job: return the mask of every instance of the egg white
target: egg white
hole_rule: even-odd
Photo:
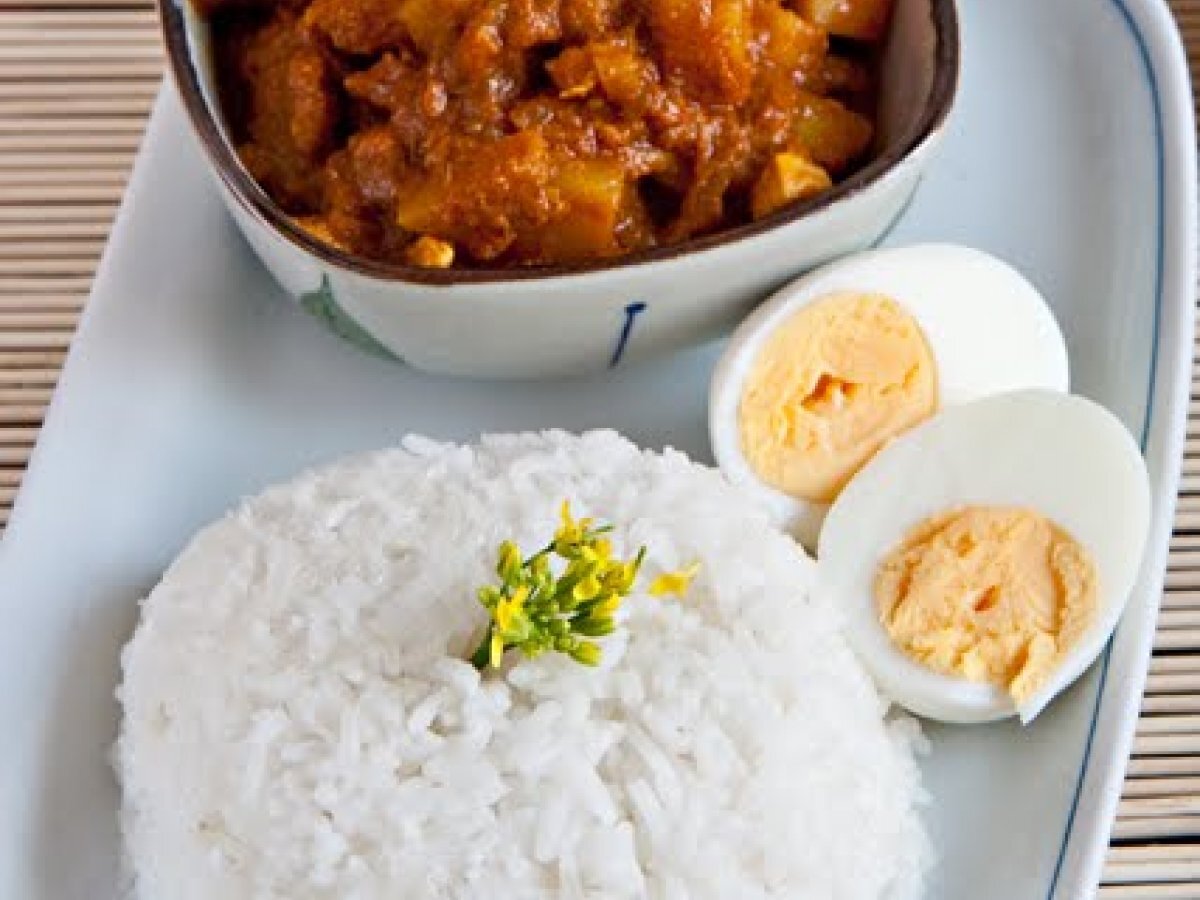
[[[939,408],[945,408],[993,394],[1024,388],[1047,388],[1064,392],[1068,387],[1067,347],[1055,318],[1038,291],[1018,271],[982,251],[954,245],[932,244],[859,253],[817,270],[786,286],[755,311],[735,332],[714,374],[710,394],[710,435],[716,461],[732,480],[748,486],[777,515],[781,525],[812,549],[829,505],[797,499],[761,481],[742,453],[738,415],[744,385],[762,345],[774,331],[801,308],[834,292],[882,293],[897,301],[918,323],[927,339],[937,370]]]
[[[818,584],[844,612],[848,639],[885,694],[915,713],[939,720],[962,723],[988,721],[1018,714],[1026,723],[1091,665],[1114,629],[1135,582],[1148,532],[1151,501],[1148,475],[1139,448],[1123,424],[1106,409],[1084,398],[1046,390],[1026,390],[999,395],[947,410],[894,441],[862,469],[833,504],[821,534],[818,553]],[[1030,506],[1063,528],[1086,549],[1096,565],[1098,584],[1096,619],[1047,680],[1018,708],[1004,689],[934,672],[908,657],[891,641],[877,614],[872,585],[879,564],[913,528],[928,517],[965,505]]]

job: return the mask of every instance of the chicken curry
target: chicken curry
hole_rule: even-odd
[[[373,260],[433,267],[503,267],[586,262],[680,242],[766,216],[788,204],[817,196],[862,164],[872,142],[873,58],[885,30],[891,0],[198,0],[212,25],[225,116],[244,166],[282,208],[317,239]]]

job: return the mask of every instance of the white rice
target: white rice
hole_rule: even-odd
[[[889,721],[885,705],[839,635],[836,612],[809,594],[813,563],[722,477],[676,453],[645,453],[611,432],[490,437],[469,448],[409,438],[402,447],[337,464],[266,492],[197,537],[143,604],[141,625],[124,653],[124,725],[115,755],[123,789],[122,820],[135,893],[141,900],[444,898],[908,898],[918,896],[931,853],[916,808],[922,798],[913,750],[921,739],[910,720]],[[510,536],[531,550],[553,533],[564,497],[578,513],[613,523],[618,552],[649,545],[646,576],[701,559],[701,573],[684,601],[632,595],[622,629],[605,643],[603,667],[591,670],[554,654],[482,678],[464,661],[486,622],[474,590],[491,579],[497,543]]]

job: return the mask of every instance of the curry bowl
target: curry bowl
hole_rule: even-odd
[[[240,161],[220,106],[210,27],[187,0],[158,0],[171,70],[191,123],[227,208],[250,246],[283,289],[338,334],[368,350],[431,372],[482,378],[539,378],[586,374],[720,337],[784,282],[822,263],[877,243],[903,211],[938,146],[956,94],[959,65],[958,20],[953,0],[898,0],[878,59],[879,79],[875,142],[867,163],[818,197],[792,204],[752,222],[695,239],[598,262],[507,268],[426,268],[377,261],[346,252],[314,237],[273,201]]]

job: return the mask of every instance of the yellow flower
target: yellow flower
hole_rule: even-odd
[[[497,568],[497,573],[507,584],[515,581],[520,574],[523,562],[520,550],[512,541],[504,541],[501,545],[499,550]]]
[[[603,538],[596,538],[590,545],[582,547],[580,553],[580,558],[589,563],[593,563],[603,568],[607,568],[610,564],[612,559],[612,542]]]
[[[594,519],[590,518],[575,520],[571,513],[570,500],[564,500],[560,508],[561,525],[555,534],[554,547],[559,554],[565,556],[572,549],[583,542],[594,523]]]
[[[601,592],[602,585],[599,579],[593,573],[584,578],[574,587],[572,592],[575,599],[581,602],[585,602],[594,598]]]
[[[622,595],[613,594],[599,600],[591,610],[591,615],[598,617],[605,617],[614,615],[619,609],[623,599]]]
[[[505,649],[505,643],[498,630],[493,629],[490,640],[489,653],[489,662],[492,668],[498,668],[502,660]]]
[[[683,569],[662,574],[655,578],[648,589],[651,596],[660,597],[672,594],[682,598],[689,588],[692,581],[700,569],[700,562],[695,562]]]
[[[564,499],[560,508],[560,514],[561,524],[555,535],[556,540],[567,542],[576,542],[582,534],[582,529],[572,516],[569,500]]]
[[[516,619],[523,611],[525,602],[529,595],[529,587],[522,585],[509,597],[502,597],[496,607],[494,617],[498,631],[503,634],[511,632]]]

